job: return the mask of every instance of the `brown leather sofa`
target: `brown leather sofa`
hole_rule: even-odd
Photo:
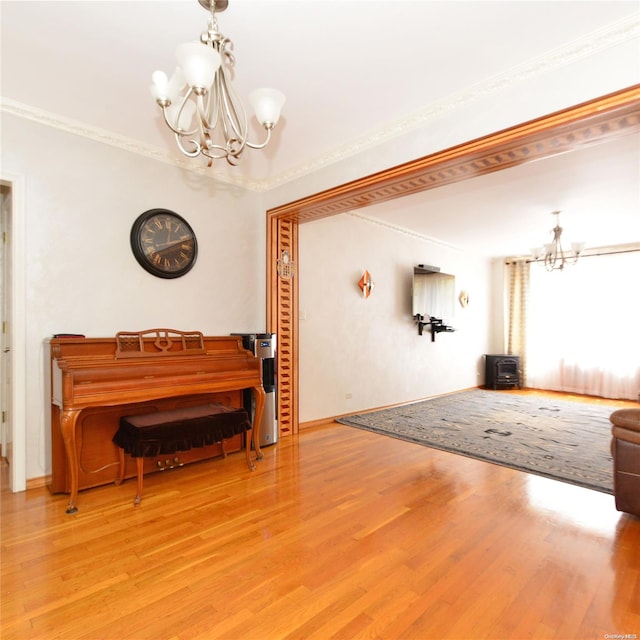
[[[610,420],[612,427],[612,449],[614,468],[614,496],[617,510],[640,516],[640,409],[621,409],[611,413]]]

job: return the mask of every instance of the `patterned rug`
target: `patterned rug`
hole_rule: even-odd
[[[616,407],[538,396],[523,396],[479,389],[474,389],[435,398],[418,403],[340,418],[337,422],[393,437],[559,480],[607,493],[613,494],[613,470],[610,450],[611,428],[609,417]]]

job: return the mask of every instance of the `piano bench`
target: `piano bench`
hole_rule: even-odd
[[[218,443],[222,444],[222,451],[225,458],[224,440],[239,434],[245,434],[245,447],[247,462],[250,469],[255,469],[250,456],[251,424],[246,410],[229,407],[216,403],[121,417],[119,427],[113,438],[113,442],[119,447],[119,477],[115,484],[119,484],[124,480],[125,470],[125,452],[136,459],[137,481],[137,493],[133,505],[139,505],[142,498],[144,458],[170,454]]]

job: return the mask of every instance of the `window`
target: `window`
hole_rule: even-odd
[[[581,258],[576,265],[567,267],[562,271],[547,272],[540,264],[531,264],[530,276],[527,333],[527,386],[615,398],[637,399],[640,387],[640,252],[631,252]]]

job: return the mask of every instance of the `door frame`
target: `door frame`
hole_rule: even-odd
[[[21,174],[10,173],[3,170],[0,174],[0,181],[11,189],[11,235],[8,252],[4,259],[10,263],[11,272],[9,309],[7,318],[2,319],[9,323],[11,359],[11,386],[8,399],[9,413],[9,431],[11,435],[11,445],[9,481],[11,491],[17,492],[26,490],[26,404],[27,400],[26,373],[26,221],[25,198],[25,177]],[[8,295],[5,290],[2,295]]]
[[[299,322],[298,298],[299,284],[297,275],[288,280],[278,277],[276,262],[286,250],[292,261],[299,263],[298,232],[299,225],[438,187],[601,143],[640,131],[640,84],[453,147],[323,191],[266,211],[267,225],[267,331],[278,333],[277,384],[277,398],[280,433],[285,436],[299,432],[298,362]]]

